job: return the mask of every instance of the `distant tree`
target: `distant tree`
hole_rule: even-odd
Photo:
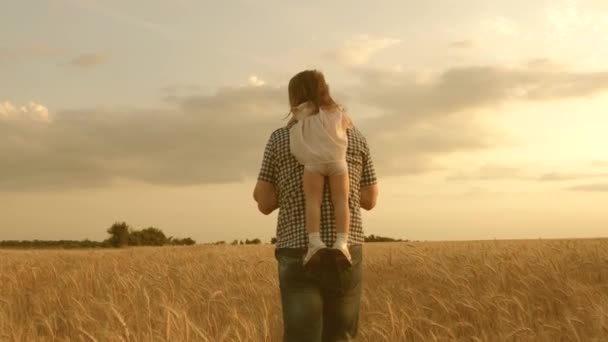
[[[193,245],[197,242],[190,238],[178,239],[171,237],[167,238],[163,232],[158,228],[152,227],[147,228],[140,231],[132,229],[129,225],[124,222],[116,222],[105,231],[111,236],[100,242],[88,239],[80,240],[40,240],[22,241],[14,240],[0,241],[0,247],[21,248],[101,248],[132,246],[160,246],[169,244],[182,245]],[[217,243],[226,243],[222,241]]]
[[[399,242],[404,241],[401,239],[396,239],[388,237],[376,236],[373,234],[370,235],[364,238],[364,241],[367,242]]]
[[[150,227],[145,229],[141,230],[141,237],[142,245],[151,246],[162,246],[167,244],[168,240],[164,233],[159,229],[154,227]]]
[[[232,245],[238,245],[238,240],[236,239],[232,241],[231,244]]]
[[[129,241],[129,226],[124,222],[115,222],[109,229],[108,227],[107,233],[111,235],[109,239],[109,243],[114,247],[123,247],[128,245]]]
[[[183,246],[184,245],[188,245],[188,246],[196,244],[196,241],[188,237],[189,238],[185,238],[181,240]]]
[[[144,237],[142,231],[132,230],[129,234],[129,245],[132,246],[139,246],[144,245]]]
[[[238,244],[243,245],[244,244],[242,239],[241,241],[240,239],[240,243]]]
[[[277,240],[277,239],[276,237],[272,237],[270,241],[271,244],[276,244]]]

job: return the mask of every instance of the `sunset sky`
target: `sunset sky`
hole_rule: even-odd
[[[155,226],[172,236],[191,237],[200,242],[253,238],[268,241],[275,231],[276,217],[258,214],[252,195],[265,144],[272,131],[284,124],[288,109],[286,85],[291,75],[313,67],[324,72],[335,100],[343,104],[368,140],[378,176],[380,193],[377,208],[364,214],[364,233],[420,240],[586,237],[608,236],[608,1],[583,1],[349,1],[41,0],[7,2],[0,15],[0,239],[106,239],[105,230],[115,221],[125,221],[137,229]]]

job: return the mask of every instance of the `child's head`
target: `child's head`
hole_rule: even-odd
[[[315,107],[315,113],[318,113],[320,108],[334,109],[338,108],[338,106],[331,97],[329,93],[329,88],[322,73],[316,70],[305,70],[292,77],[288,86],[289,100],[292,110],[301,104],[307,102],[313,103]]]

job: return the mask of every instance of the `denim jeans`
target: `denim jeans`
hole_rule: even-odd
[[[335,261],[335,257],[330,254],[322,254],[320,263],[316,268],[309,270],[302,265],[303,260],[306,250],[285,248],[275,249],[275,256],[278,262],[278,272],[283,314],[284,333],[283,342],[322,342],[355,341],[358,327],[362,280],[362,245],[349,246],[352,259],[352,266],[344,269],[339,269]]]

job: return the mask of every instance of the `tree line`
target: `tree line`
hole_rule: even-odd
[[[388,237],[378,236],[372,234],[368,236],[364,236],[364,242],[408,242],[409,240],[396,239]],[[252,240],[246,239],[245,241],[241,240],[240,241],[236,239],[231,242],[230,245],[239,245],[260,244],[263,242],[257,238]],[[227,245],[226,241],[218,241],[210,244],[214,245]],[[270,244],[276,244],[277,240],[275,236],[270,239]]]
[[[388,237],[377,236],[373,234],[364,237],[364,241],[367,242],[408,242],[409,240],[396,239]]]
[[[176,238],[172,236],[167,237],[161,229],[154,227],[150,227],[139,230],[134,229],[125,222],[116,222],[105,231],[111,236],[102,241],[93,241],[88,239],[82,240],[8,240],[0,241],[0,247],[22,248],[117,248],[131,246],[164,246],[168,245],[179,246],[188,246],[196,244],[196,241],[191,238]],[[395,239],[388,237],[377,236],[372,234],[364,237],[364,242],[401,242],[410,240]],[[255,245],[262,244],[262,241],[258,238],[242,240],[235,239],[229,245]],[[226,241],[219,241],[209,244],[216,245],[227,245]],[[275,244],[277,240],[275,236],[270,239],[270,244]]]
[[[153,227],[149,227],[141,230],[136,230],[131,227],[125,222],[116,222],[105,231],[111,236],[102,241],[92,241],[88,239],[82,240],[8,240],[0,241],[0,247],[23,248],[115,248],[130,246],[154,246],[177,245],[193,245],[197,242],[190,237],[184,238],[167,237],[161,229]]]

